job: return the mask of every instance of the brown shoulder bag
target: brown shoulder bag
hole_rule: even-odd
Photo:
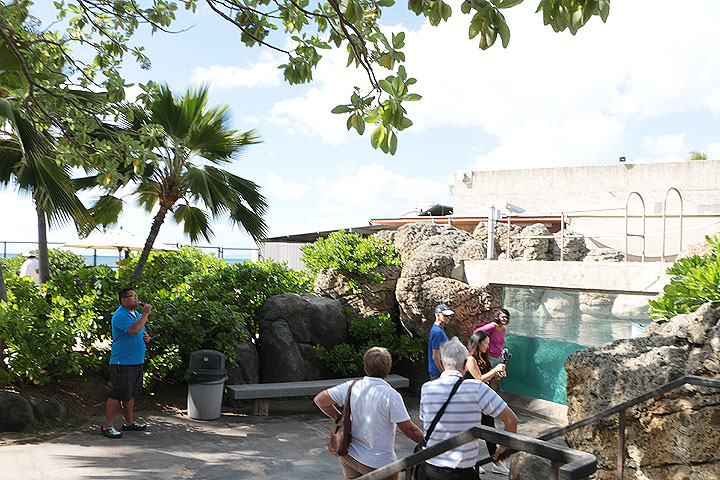
[[[343,410],[338,418],[329,438],[328,445],[328,449],[333,455],[338,456],[347,455],[347,449],[351,440],[350,395],[355,382],[353,381],[348,390]]]

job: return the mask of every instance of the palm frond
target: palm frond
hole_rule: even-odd
[[[154,207],[158,202],[161,190],[161,186],[156,182],[145,177],[138,186],[135,192],[138,195],[137,204],[143,207],[147,212],[151,212]]]
[[[116,223],[123,208],[123,200],[109,194],[101,196],[89,210],[90,214],[96,225],[108,226]]]
[[[209,243],[211,241],[213,234],[207,215],[202,209],[183,204],[176,207],[173,213],[173,217],[176,223],[183,225],[184,233],[189,236],[193,243],[197,242],[201,234]]]

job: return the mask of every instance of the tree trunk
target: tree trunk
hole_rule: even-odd
[[[164,219],[168,209],[161,204],[160,209],[154,219],[150,232],[135,268],[130,276],[128,284],[129,287],[134,287],[138,284],[143,272],[153,245],[159,232],[160,228],[164,221]]]
[[[3,274],[2,264],[0,264],[0,301],[8,302],[7,292]],[[7,368],[5,361],[6,356],[5,354],[5,350],[7,346],[3,338],[0,336],[0,370],[6,370]],[[2,386],[2,382],[0,382],[0,386]]]
[[[40,282],[44,283],[50,280],[49,260],[48,251],[47,234],[46,215],[45,210],[36,203],[36,207],[38,224],[38,255],[40,278]]]
[[[4,279],[2,264],[0,264],[0,300],[3,301],[7,302],[8,301],[6,285]]]

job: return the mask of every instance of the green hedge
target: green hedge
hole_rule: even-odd
[[[270,261],[230,265],[187,246],[179,252],[151,253],[141,284],[136,289],[141,302],[153,304],[153,310],[146,328],[151,337],[146,358],[145,379],[148,386],[155,380],[181,380],[191,351],[203,348],[211,348],[224,352],[230,365],[236,362],[232,339],[241,340],[256,333],[255,314],[268,296],[286,292],[304,293],[310,290],[311,282],[308,273],[289,270],[286,265]],[[80,374],[85,371],[105,372],[109,356],[112,314],[118,307],[117,291],[125,285],[137,259],[136,255],[124,261],[120,278],[108,267],[79,267],[64,251],[61,255],[56,252],[49,257],[63,258],[64,271],[59,265],[54,271],[52,280],[37,288],[29,278],[18,278],[16,268],[4,269],[8,290],[9,302],[0,302],[0,338],[5,340],[5,368],[0,368],[0,381],[14,383],[28,380],[40,384],[64,374]],[[4,265],[18,260],[5,259]]]

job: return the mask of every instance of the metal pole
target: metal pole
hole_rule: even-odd
[[[565,235],[565,217],[564,212],[561,212],[561,236],[560,257],[560,261],[564,261],[564,257]]]
[[[618,414],[619,421],[618,440],[617,468],[617,479],[622,480],[623,476],[624,467],[625,449],[625,410],[621,410]]]
[[[550,471],[550,480],[558,480],[559,478],[559,469],[561,464],[559,462],[551,460]]]
[[[506,254],[507,260],[511,260],[510,252],[511,244],[511,222],[510,215],[508,212],[507,221],[507,247]]]
[[[486,254],[487,260],[494,260],[494,229],[495,207],[491,205],[488,220],[488,235],[487,250]]]

